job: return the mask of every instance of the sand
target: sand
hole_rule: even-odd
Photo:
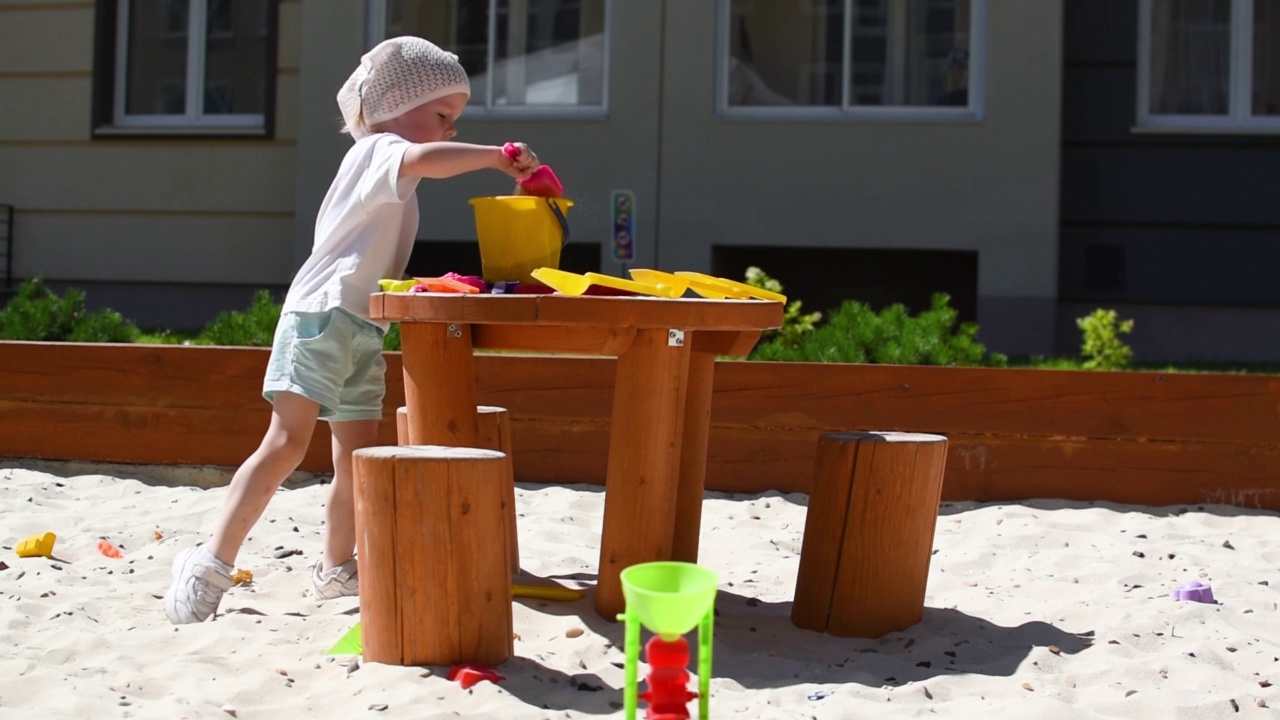
[[[1280,676],[1280,519],[1273,513],[1215,505],[1155,508],[1045,500],[1015,504],[946,504],[940,513],[923,622],[879,639],[844,639],[796,629],[789,616],[806,509],[806,495],[710,495],[705,503],[701,562],[721,575],[710,710],[713,718],[1160,718],[1276,717]],[[173,481],[209,485],[210,470],[178,477],[146,468],[58,466],[18,460],[0,463],[0,593],[0,718],[591,718],[622,717],[622,626],[595,615],[590,594],[572,604],[520,599],[513,604],[516,657],[499,669],[506,679],[464,690],[439,667],[392,667],[326,652],[359,618],[356,598],[320,603],[306,596],[308,567],[320,548],[324,479],[303,479],[280,491],[240,555],[237,566],[253,572],[253,584],[232,588],[214,621],[174,628],[160,605],[175,553],[206,535],[225,495],[224,487],[166,486]],[[599,487],[520,485],[517,491],[523,571],[533,581],[589,588],[594,579],[604,499]],[[17,557],[13,548],[25,536],[45,531],[58,533],[54,559]],[[1211,584],[1217,604],[1173,601],[1171,588],[1194,579]],[[95,545],[103,537],[122,549],[123,559],[106,558]],[[299,550],[301,554],[276,559],[277,550]]]

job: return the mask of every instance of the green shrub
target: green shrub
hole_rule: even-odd
[[[399,323],[392,323],[384,337],[384,351],[401,351],[401,346],[400,326]]]
[[[249,308],[245,311],[226,311],[219,314],[200,334],[196,339],[196,343],[209,345],[267,347],[272,345],[275,330],[281,315],[282,305],[274,301],[267,290],[259,290],[254,295]]]
[[[987,353],[985,346],[976,339],[978,328],[974,323],[957,323],[958,312],[949,305],[949,296],[943,292],[933,295],[930,308],[913,318],[902,304],[894,304],[877,314],[866,303],[847,301],[830,315],[826,323],[807,333],[795,347],[788,347],[778,338],[757,347],[750,358],[760,360],[962,366],[1006,366],[1008,358],[998,353]]]
[[[139,336],[139,329],[114,310],[105,309],[89,312],[85,306],[85,292],[71,287],[61,298],[47,287],[41,278],[34,278],[23,283],[16,294],[0,312],[0,340],[55,341],[129,343]]]
[[[762,342],[774,341],[786,348],[795,348],[799,346],[805,335],[813,331],[823,315],[819,312],[801,314],[802,302],[798,300],[788,302],[784,311],[783,322],[779,329],[767,331],[762,335]],[[779,281],[769,276],[760,267],[752,266],[745,271],[745,282],[751,286],[782,294],[783,286]]]
[[[1117,311],[1098,308],[1090,315],[1076,319],[1077,326],[1082,330],[1083,338],[1081,353],[1084,359],[1083,368],[1090,370],[1121,370],[1129,367],[1132,359],[1132,349],[1123,342],[1118,336],[1132,332],[1134,324],[1132,319],[1119,321]]]

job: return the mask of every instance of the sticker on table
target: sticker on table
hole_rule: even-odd
[[[627,190],[614,190],[612,194],[612,243],[614,259],[624,262],[633,260],[635,256],[635,226],[634,211],[635,201],[634,192]]]

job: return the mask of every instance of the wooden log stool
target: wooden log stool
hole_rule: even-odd
[[[937,435],[888,432],[826,433],[819,438],[792,613],[795,626],[839,636],[873,638],[911,626],[921,620],[945,465],[947,438]]]
[[[353,453],[356,525],[360,563],[360,607],[364,658],[370,661],[398,665],[449,665],[465,662],[499,665],[513,654],[511,582],[505,545],[492,540],[501,535],[505,520],[508,462],[503,454],[492,450],[435,446],[365,448]]]
[[[507,461],[510,466],[511,447],[509,413],[504,407],[477,405],[479,440],[476,447],[485,449],[496,450],[507,455]],[[513,472],[509,472],[510,479],[507,484],[508,510],[504,531],[509,553],[512,573],[519,571],[520,563],[516,517],[516,503],[514,477]],[[397,443],[403,446],[409,445],[408,418],[407,407],[402,406],[397,409]]]

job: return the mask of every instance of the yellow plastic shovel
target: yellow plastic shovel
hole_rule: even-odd
[[[689,280],[671,273],[650,269],[630,269],[629,273],[633,280],[661,287],[669,288],[675,294],[671,297],[681,297],[689,287]]]
[[[681,271],[674,274],[688,281],[689,288],[702,297],[710,299],[749,299],[750,296],[746,293],[735,289],[719,281],[715,278],[701,274]]]
[[[677,276],[688,278],[692,286],[696,289],[695,282],[722,288],[728,297],[753,298],[769,301],[785,303],[787,297],[778,293],[752,286],[748,284],[689,271],[675,272]]]
[[[535,279],[565,295],[580,296],[592,285],[596,285],[653,296],[672,298],[677,296],[672,289],[591,272],[584,274],[578,274],[547,267],[534,269],[531,274]]]

